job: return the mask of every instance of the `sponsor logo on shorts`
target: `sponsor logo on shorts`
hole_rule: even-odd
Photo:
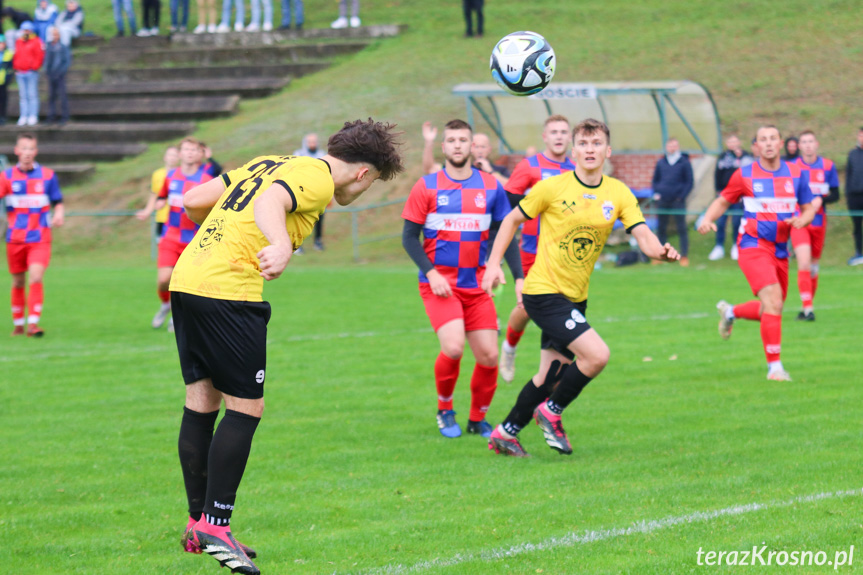
[[[571,330],[575,329],[576,325],[576,321],[572,319],[567,319],[565,323],[565,327],[569,330]]]
[[[579,311],[575,309],[573,309],[571,313],[571,316],[574,321],[578,323],[586,323],[586,319],[583,314]]]
[[[260,384],[264,383],[265,377],[265,370],[259,370],[256,374],[255,378],[257,383]]]

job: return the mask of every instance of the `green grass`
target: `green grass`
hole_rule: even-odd
[[[850,298],[861,282],[860,269],[829,265],[822,271],[815,324],[795,323],[796,290],[792,288],[784,327],[783,359],[795,382],[767,383],[757,324],[740,322],[728,343],[717,338],[713,304],[722,297],[736,302],[751,297],[742,275],[729,261],[715,266],[604,268],[594,274],[588,318],[612,348],[612,362],[563,418],[576,447],[571,458],[549,451],[533,424],[521,435],[532,460],[512,460],[492,455],[476,436],[446,441],[436,432],[432,367],[438,348],[417,295],[414,271],[408,266],[331,267],[311,265],[306,257],[265,289],[273,308],[269,339],[267,407],[240,492],[234,523],[238,537],[257,548],[264,573],[384,573],[387,566],[418,566],[410,573],[471,574],[506,573],[695,573],[697,549],[732,551],[764,544],[771,550],[839,551],[860,543],[863,498],[847,497],[780,505],[808,495],[861,488],[859,354],[860,301]],[[0,351],[0,457],[5,463],[0,469],[0,563],[20,572],[66,574],[213,573],[215,561],[182,553],[177,541],[185,520],[185,501],[175,449],[183,392],[172,336],[147,326],[156,305],[153,266],[133,253],[121,262],[91,263],[85,255],[58,256],[46,279],[45,339],[7,339]],[[542,549],[524,548],[575,534],[631,527],[636,522],[680,517],[758,502],[773,505],[767,509]],[[524,382],[537,366],[537,329],[531,325],[520,349],[516,382]],[[500,385],[488,419],[503,419],[522,384]],[[464,423],[472,361],[467,353],[454,402]],[[508,292],[497,309],[505,317],[513,301]],[[524,551],[507,557],[500,552],[512,547]]]

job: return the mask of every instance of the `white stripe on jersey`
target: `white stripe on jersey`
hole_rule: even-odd
[[[797,204],[796,198],[765,198],[761,199],[753,197],[744,197],[744,211],[751,213],[764,213],[791,214],[795,211]]]
[[[6,197],[7,206],[14,208],[26,208],[30,209],[35,208],[41,208],[47,206],[50,202],[48,196],[45,194],[11,194]]]
[[[440,213],[431,213],[427,215],[423,228],[447,231],[470,232],[481,232],[489,230],[491,222],[491,214]]]

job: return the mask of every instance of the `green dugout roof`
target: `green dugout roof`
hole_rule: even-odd
[[[467,121],[474,126],[479,115],[500,139],[502,151],[509,152],[524,151],[527,146],[541,146],[538,129],[549,115],[558,114],[566,116],[573,125],[587,118],[601,119],[609,125],[614,152],[645,153],[664,152],[664,141],[671,137],[678,138],[683,150],[696,153],[719,154],[722,150],[718,111],[709,91],[699,83],[688,81],[658,81],[652,82],[567,83],[554,81],[543,92],[527,97],[512,96],[493,83],[481,84],[459,84],[453,88],[453,95],[464,97],[467,109]]]

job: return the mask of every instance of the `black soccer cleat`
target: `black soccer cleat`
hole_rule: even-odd
[[[241,546],[227,529],[217,527],[210,525],[205,521],[199,521],[189,532],[188,539],[195,546],[218,561],[220,566],[229,568],[231,573],[238,573],[242,575],[260,575],[260,571],[243,550]]]
[[[811,322],[815,321],[815,314],[811,311],[807,313],[803,311],[798,313],[796,319],[799,321],[807,321]]]
[[[534,418],[543,432],[547,445],[562,454],[568,455],[572,454],[572,447],[562,426],[561,417],[554,414],[543,403],[534,410]]]

